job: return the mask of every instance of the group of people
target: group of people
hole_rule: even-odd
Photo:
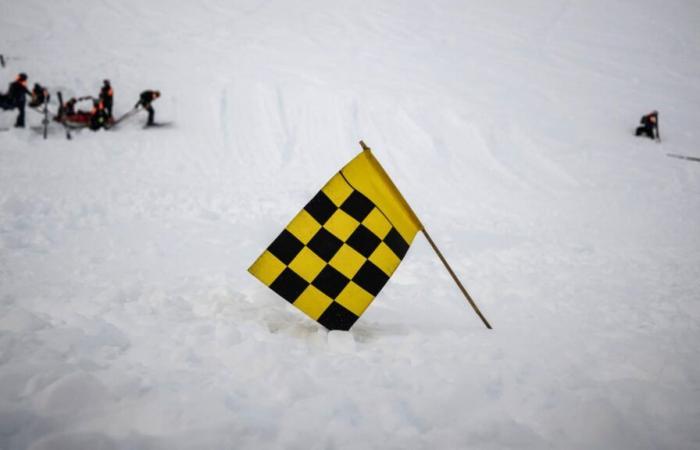
[[[66,102],[60,104],[58,113],[53,119],[62,123],[75,124],[86,126],[95,131],[101,128],[107,128],[120,121],[113,116],[114,92],[109,80],[105,79],[97,97],[87,96],[77,98],[73,97]],[[38,108],[49,101],[49,91],[37,82],[31,91],[27,88],[28,80],[26,73],[20,73],[10,85],[6,94],[0,94],[0,108],[7,110],[18,109],[18,115],[15,122],[15,127],[21,128],[25,127],[25,116],[26,98],[30,97],[29,107]],[[146,90],[141,93],[137,102],[131,112],[136,112],[140,107],[148,112],[147,126],[155,125],[155,111],[151,103],[160,97],[160,92],[156,90]],[[78,109],[78,103],[84,101],[90,101],[88,109]]]
[[[110,81],[105,78],[97,99],[90,96],[77,98],[73,97],[59,107],[59,111],[55,119],[60,122],[68,122],[84,124],[93,130],[108,127],[116,122],[113,115],[114,93]],[[30,107],[37,108],[49,101],[49,94],[46,88],[35,82],[32,92],[27,88],[28,78],[25,73],[20,73],[10,85],[6,94],[0,94],[0,108],[7,110],[17,108],[19,112],[14,127],[25,127],[25,113],[26,97],[31,96]],[[653,111],[640,119],[640,126],[635,130],[635,135],[660,140],[658,124],[658,111]],[[140,106],[148,112],[147,127],[155,124],[154,118],[155,114],[152,103],[161,96],[158,90],[146,90],[141,93],[139,99],[132,110],[135,112]],[[92,100],[91,109],[85,110],[76,109],[76,103],[85,100]]]
[[[86,96],[77,98],[73,97],[66,102],[60,104],[58,112],[54,119],[60,122],[72,124],[84,124],[94,131],[104,127],[108,127],[114,121],[112,109],[113,107],[113,90],[109,80],[105,80],[97,98],[90,96]],[[78,109],[77,104],[84,101],[90,102],[88,109]]]

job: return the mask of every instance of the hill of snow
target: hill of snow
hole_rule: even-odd
[[[55,124],[47,141],[30,128],[0,132],[0,450],[297,448],[330,449],[405,448],[552,449],[697,449],[700,438],[700,163],[667,157],[668,153],[700,157],[700,4],[686,0],[560,2],[552,0],[508,1],[339,1],[223,0],[178,4],[161,0],[106,2],[1,0],[0,41],[8,65],[0,70],[0,83],[9,83],[19,71],[65,96],[97,94],[104,77],[114,85],[116,114],[129,110],[143,89],[161,89],[155,119],[174,122],[171,128],[142,130],[143,115],[112,131],[77,132],[70,142]],[[327,332],[249,275],[245,270],[319,187],[360,150],[359,139],[369,143],[495,328],[487,331],[469,308],[422,236],[418,237],[396,274],[350,332]],[[659,109],[662,143],[632,136],[640,115]],[[16,113],[0,110],[0,128],[11,127]],[[39,125],[41,116],[28,110],[28,125]]]

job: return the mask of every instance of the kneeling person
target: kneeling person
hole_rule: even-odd
[[[645,136],[651,139],[659,139],[658,122],[658,111],[653,111],[648,114],[643,116],[640,120],[640,126],[636,129],[635,136]]]
[[[89,126],[91,130],[96,131],[108,125],[108,121],[109,117],[107,110],[106,110],[102,101],[100,100],[95,102],[95,106],[91,112]]]

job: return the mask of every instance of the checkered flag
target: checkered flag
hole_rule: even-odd
[[[385,285],[407,252],[417,232],[421,230],[420,222],[369,150],[362,152],[335,175],[292,220],[249,269],[251,273],[283,298],[328,329],[349,330]]]
[[[482,315],[410,207],[377,160],[373,156],[369,148],[362,143],[363,151],[346,165],[314,196],[249,268],[249,272],[283,298],[329,330],[349,330],[383,288],[406,254],[417,232],[422,231],[458,286],[487,328],[492,328]]]

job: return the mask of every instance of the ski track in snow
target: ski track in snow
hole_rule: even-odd
[[[144,132],[145,112],[111,131],[79,131],[67,142],[62,129],[52,126],[48,141],[29,129],[0,131],[0,450],[259,448],[697,449],[700,444],[700,305],[700,163],[666,157],[670,153],[699,157],[695,129],[700,118],[700,9],[692,1],[568,2],[533,0],[508,6],[475,2],[288,2],[242,0],[184,4],[133,1],[91,3],[75,0],[49,3],[32,0],[2,9],[0,33],[9,66],[0,70],[4,83],[20,71],[66,96],[96,94],[104,77],[113,81],[116,115],[130,109],[143,89],[160,89],[164,96],[155,103],[157,121],[174,121],[174,127]],[[351,332],[326,332],[247,274],[247,267],[314,193],[358,151],[360,138],[369,144],[421,218],[495,329],[484,330],[421,235],[417,237],[401,267]],[[639,115],[654,108],[661,110],[661,145],[631,136]],[[0,111],[0,128],[11,126],[16,113]],[[39,125],[41,116],[29,110],[28,124]]]

